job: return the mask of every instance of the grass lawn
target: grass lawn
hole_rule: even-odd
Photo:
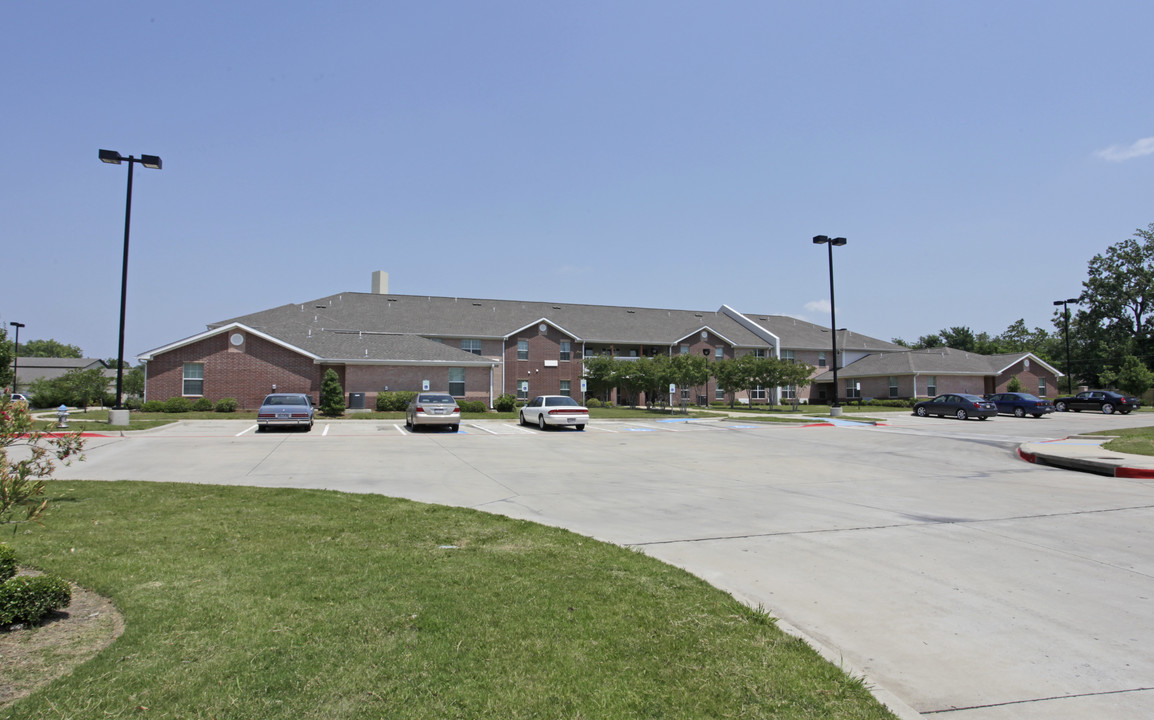
[[[437,718],[893,718],[862,685],[777,628],[771,619],[685,572],[629,550],[545,526],[472,511],[375,496],[331,492],[144,483],[51,481],[53,507],[45,525],[7,538],[22,561],[109,596],[124,614],[126,631],[115,643],[77,670],[3,710],[9,718],[109,717],[261,719]]]
[[[1117,436],[1117,439],[1109,441],[1103,445],[1103,449],[1126,453],[1154,456],[1154,427],[1143,427],[1102,431],[1092,434]]]

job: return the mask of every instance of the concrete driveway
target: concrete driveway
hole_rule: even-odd
[[[465,423],[462,433],[407,433],[399,422],[350,421],[319,422],[313,432],[256,434],[242,421],[203,421],[125,437],[93,438],[85,461],[58,472],[60,478],[150,480],[338,489],[470,507],[558,526],[642,551],[688,570],[750,603],[763,606],[853,674],[864,674],[880,698],[904,717],[928,716],[964,720],[1154,717],[1154,488],[1151,481],[1117,479],[1028,464],[1015,457],[1018,443],[1113,427],[1154,425],[1154,415],[1106,416],[1084,414],[968,422],[894,415],[885,426],[775,426],[736,421],[593,422],[585,432],[529,430],[508,422]]]

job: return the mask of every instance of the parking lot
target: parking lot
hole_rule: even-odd
[[[318,488],[374,493],[473,508],[538,521],[640,550],[688,570],[754,605],[760,604],[850,672],[865,675],[879,696],[901,712],[967,720],[1154,716],[1154,542],[1154,487],[1150,481],[1117,479],[1028,464],[1015,457],[1018,443],[1109,428],[1154,425],[1154,416],[1061,413],[1040,419],[1001,417],[983,422],[890,415],[884,425],[762,424],[739,420],[593,420],[586,430],[521,428],[513,421],[464,421],[460,433],[405,430],[403,421],[319,420],[312,432],[255,433],[251,421],[193,421],[146,432],[89,439],[86,461],[61,470],[59,478],[150,480]]]

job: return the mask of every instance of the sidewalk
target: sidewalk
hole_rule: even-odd
[[[1093,436],[1073,436],[1058,440],[1024,443],[1018,447],[1018,455],[1028,462],[1048,465],[1120,478],[1154,479],[1154,456],[1134,455],[1105,450],[1100,446],[1113,438],[1094,434]]]

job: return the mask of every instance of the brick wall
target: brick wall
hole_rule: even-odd
[[[570,395],[580,399],[580,381],[583,371],[580,344],[546,323],[544,333],[535,325],[510,338],[505,346],[503,359],[505,364],[503,393],[516,394],[519,381],[527,380],[529,384],[529,397],[548,394],[560,394],[560,382],[567,379],[570,383]],[[528,341],[528,360],[518,360],[518,341]],[[570,360],[560,360],[561,341],[570,341]]]
[[[235,398],[242,409],[256,409],[275,383],[278,392],[304,392],[318,400],[323,369],[309,359],[262,338],[238,331],[221,333],[155,357],[147,366],[146,400],[161,400],[183,395],[184,362],[202,363],[204,367],[203,396],[215,401],[228,397]],[[231,345],[229,338],[239,334],[244,341],[238,346]]]

